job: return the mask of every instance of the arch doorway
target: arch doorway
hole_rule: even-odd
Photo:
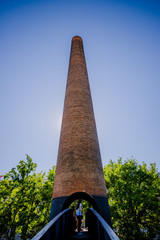
[[[82,232],[84,232],[88,231],[88,226],[87,209],[90,207],[96,210],[97,211],[98,209],[97,204],[93,197],[90,195],[84,192],[76,192],[69,196],[68,196],[64,202],[62,210],[64,210],[68,208],[72,208],[73,210],[74,223],[73,226],[74,231],[80,231],[80,228]],[[82,213],[83,211],[82,219],[79,220],[77,215],[77,218],[76,216],[76,212],[78,208],[77,209],[78,200],[81,199],[82,207]],[[80,220],[80,224],[79,226],[79,222]]]
[[[84,192],[76,192],[74,193],[68,197],[67,198],[64,203],[63,206],[62,210],[69,208],[69,207],[75,200],[80,199],[85,200],[90,203],[95,210],[98,211],[98,207],[96,202],[92,196]]]

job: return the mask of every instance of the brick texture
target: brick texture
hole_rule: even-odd
[[[75,36],[72,40],[68,76],[66,90],[62,123],[59,147],[54,187],[53,194],[53,198],[64,196],[68,196],[75,192],[84,191],[89,194],[100,196],[106,196],[106,190],[101,159],[96,126],[90,90],[86,65],[84,53],[82,40],[79,36]]]

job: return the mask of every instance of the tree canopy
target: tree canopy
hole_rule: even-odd
[[[111,161],[104,169],[104,174],[106,185],[108,192],[108,196],[113,226],[120,238],[133,240],[138,239],[138,240],[145,239],[152,239],[160,233],[160,200],[160,176],[156,168],[156,164],[151,164],[148,170],[146,164],[139,165],[135,159],[129,159],[123,163],[121,158],[116,162]]]
[[[52,168],[47,175],[44,173],[35,173],[36,167],[37,166],[27,154],[26,156],[26,161],[20,161],[16,168],[12,168],[10,172],[4,175],[4,179],[0,183],[0,215],[1,219],[0,224],[0,230],[1,228],[0,236],[9,239],[15,239],[15,235],[17,234],[23,239],[27,239],[33,237],[36,233],[42,229],[42,227],[48,223],[53,187],[55,171],[55,167]]]
[[[104,174],[108,195],[113,227],[117,233],[120,239],[127,240],[146,240],[153,239],[160,234],[160,177],[155,164],[151,164],[148,169],[146,164],[139,165],[135,159],[130,159],[124,162],[123,162],[121,158],[116,162],[111,160],[108,165],[104,167]],[[19,235],[22,240],[30,239],[34,236],[48,223],[49,219],[55,172],[55,166],[47,173],[36,173],[36,168],[37,166],[27,154],[26,156],[26,161],[21,160],[17,166],[3,176],[3,180],[0,181],[0,238],[9,239],[7,240],[15,239],[15,235]],[[83,201],[83,207],[84,215],[88,206],[88,202]],[[70,207],[75,206],[76,202],[75,200]]]

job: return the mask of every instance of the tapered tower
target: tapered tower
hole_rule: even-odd
[[[99,212],[107,221],[110,225],[110,219],[108,203],[101,159],[95,120],[88,77],[82,40],[79,36],[75,36],[72,40],[70,58],[68,75],[65,98],[63,115],[59,147],[56,171],[51,212],[51,218],[52,218],[63,209],[67,202],[71,197],[74,201],[73,195],[76,199],[76,192],[78,197],[85,198],[89,195],[88,199],[92,199]]]

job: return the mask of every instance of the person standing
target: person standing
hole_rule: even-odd
[[[82,205],[81,200],[80,198],[77,205],[77,209],[76,213],[78,221],[78,232],[80,232],[81,228],[81,223],[83,218]]]

